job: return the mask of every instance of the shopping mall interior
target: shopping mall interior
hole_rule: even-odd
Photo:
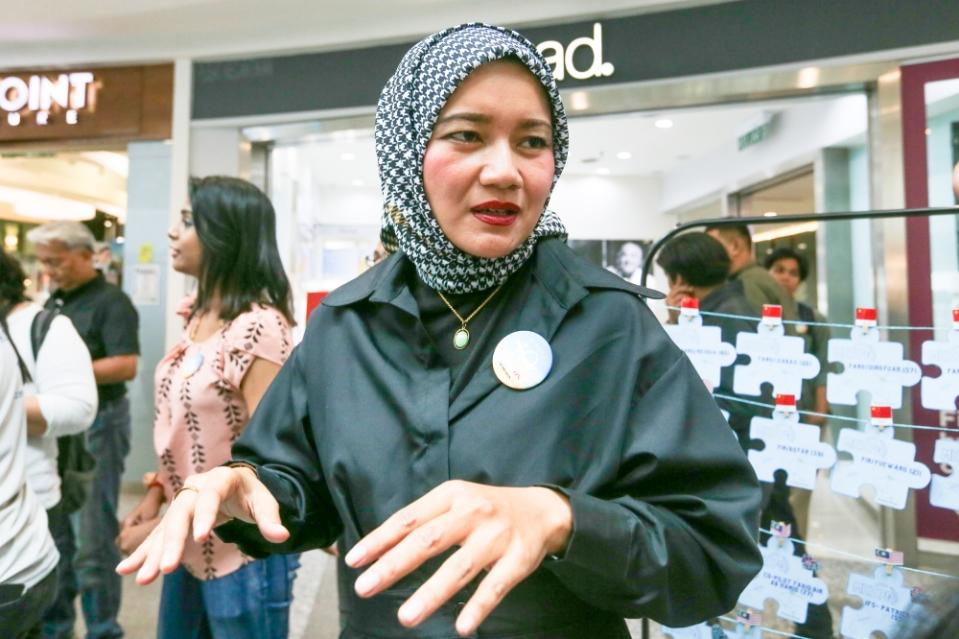
[[[876,19],[865,18],[868,0],[843,3],[764,2],[760,0],[633,0],[485,2],[425,0],[280,3],[139,0],[120,3],[61,3],[49,14],[38,2],[4,7],[0,35],[0,233],[5,251],[21,259],[31,295],[42,301],[51,291],[27,232],[52,220],[82,221],[98,240],[96,263],[132,300],[140,316],[141,372],[130,384],[134,446],[127,460],[121,509],[131,509],[143,491],[141,476],[157,467],[152,443],[153,369],[181,331],[173,309],[197,282],[171,271],[166,230],[179,218],[189,175],[226,174],[251,180],[274,201],[280,255],[292,282],[298,341],[306,323],[309,293],[331,291],[362,274],[378,241],[383,208],[373,131],[377,92],[409,44],[435,29],[476,19],[514,26],[553,57],[569,119],[571,155],[548,206],[564,220],[572,247],[603,267],[613,268],[623,243],[637,243],[647,255],[674,228],[720,218],[750,218],[756,259],[787,246],[806,256],[811,269],[795,298],[818,309],[834,326],[833,337],[846,337],[858,307],[878,308],[881,326],[892,327],[882,338],[903,345],[906,360],[921,361],[922,339],[948,341],[956,330],[951,309],[959,308],[959,216],[941,211],[959,203],[951,180],[959,158],[959,39],[944,26],[959,20],[959,9],[882,0]],[[856,499],[831,490],[829,471],[819,470],[805,533],[827,588],[837,637],[845,607],[858,605],[846,586],[850,574],[871,571],[874,548],[903,550],[909,586],[934,590],[947,575],[959,576],[959,511],[930,504],[929,489],[913,490],[904,508],[884,506],[870,485]],[[290,637],[320,639],[339,635],[335,562],[320,550],[305,554],[296,586]],[[956,424],[956,410],[928,410],[916,388],[908,389],[895,421],[920,427],[896,432],[936,474],[953,473],[932,451]],[[130,638],[154,634],[159,586],[138,587],[127,577],[120,620]],[[869,398],[861,396],[850,406],[835,406],[822,440],[835,443],[841,429],[869,414]],[[793,636],[795,625],[772,599],[766,601],[762,636]],[[638,620],[629,622],[634,637],[706,637],[678,634]],[[645,275],[648,286],[666,290],[667,278],[654,264]],[[638,283],[642,261],[622,275]],[[878,219],[871,211],[914,210]]]

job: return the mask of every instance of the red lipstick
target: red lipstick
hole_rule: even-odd
[[[490,200],[471,207],[471,211],[476,218],[485,223],[496,226],[508,226],[514,223],[518,217],[520,211],[520,207],[514,203],[510,202],[495,200]]]

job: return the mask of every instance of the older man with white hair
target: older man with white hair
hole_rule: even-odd
[[[88,639],[123,637],[117,618],[120,605],[122,583],[114,568],[121,558],[114,541],[118,533],[117,508],[120,482],[130,445],[130,415],[125,383],[136,376],[139,351],[137,313],[129,298],[117,287],[107,282],[94,266],[93,257],[95,241],[88,227],[76,222],[54,222],[31,230],[26,237],[36,245],[37,256],[54,289],[45,306],[58,309],[71,320],[90,352],[99,398],[97,416],[87,435],[87,445],[97,462],[90,494],[73,519],[73,527],[67,522],[61,522],[63,535],[75,534],[76,554],[71,565],[61,572],[56,601],[44,617],[44,638],[72,637],[75,620],[74,600],[79,590]]]

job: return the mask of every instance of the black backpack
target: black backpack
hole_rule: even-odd
[[[95,459],[86,448],[86,432],[57,437],[58,455],[58,473],[61,479],[61,500],[59,505],[62,511],[69,514],[77,511],[83,505],[91,491],[95,466]],[[35,360],[53,321],[59,313],[59,307],[42,309],[33,319],[30,331],[31,345]]]

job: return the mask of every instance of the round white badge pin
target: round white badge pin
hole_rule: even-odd
[[[184,360],[183,365],[181,369],[183,377],[188,378],[198,372],[204,361],[204,357],[200,351],[195,352]]]
[[[539,384],[549,375],[553,362],[552,350],[548,342],[539,334],[529,331],[518,331],[505,336],[495,348],[492,359],[492,366],[497,377],[505,386],[518,390],[524,390],[532,388]]]

